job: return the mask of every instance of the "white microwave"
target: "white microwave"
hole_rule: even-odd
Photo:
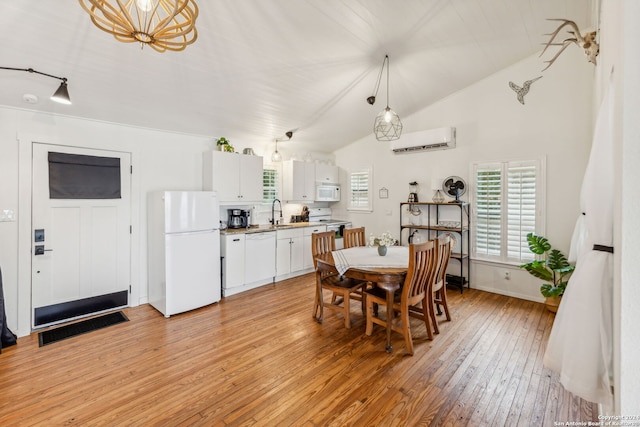
[[[315,201],[324,201],[333,202],[340,201],[340,186],[335,184],[317,184],[316,189],[316,194]]]

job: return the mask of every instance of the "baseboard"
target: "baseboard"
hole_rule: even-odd
[[[532,301],[537,302],[544,303],[544,298],[540,296],[534,296],[517,292],[513,292],[505,291],[504,289],[484,286],[474,286],[474,288],[480,290],[493,293],[512,297]]]

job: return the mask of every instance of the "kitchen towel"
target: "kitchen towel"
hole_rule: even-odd
[[[336,269],[341,276],[350,268],[359,268],[363,269],[372,268],[408,268],[409,256],[408,246],[389,246],[385,257],[378,255],[377,247],[355,247],[332,252]]]

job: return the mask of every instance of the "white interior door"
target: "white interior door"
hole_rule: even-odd
[[[33,143],[32,173],[32,183],[32,320],[36,309],[117,292],[128,291],[130,282],[130,222],[131,197],[130,153],[115,152]],[[120,158],[121,197],[112,199],[50,199],[48,152],[115,158]]]

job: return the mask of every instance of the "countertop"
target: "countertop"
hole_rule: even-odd
[[[240,234],[244,233],[245,234],[259,233],[286,229],[290,229],[304,227],[313,227],[323,225],[327,225],[320,222],[299,222],[297,223],[289,223],[278,225],[265,225],[251,226],[247,228],[229,229],[221,230],[221,235]]]

